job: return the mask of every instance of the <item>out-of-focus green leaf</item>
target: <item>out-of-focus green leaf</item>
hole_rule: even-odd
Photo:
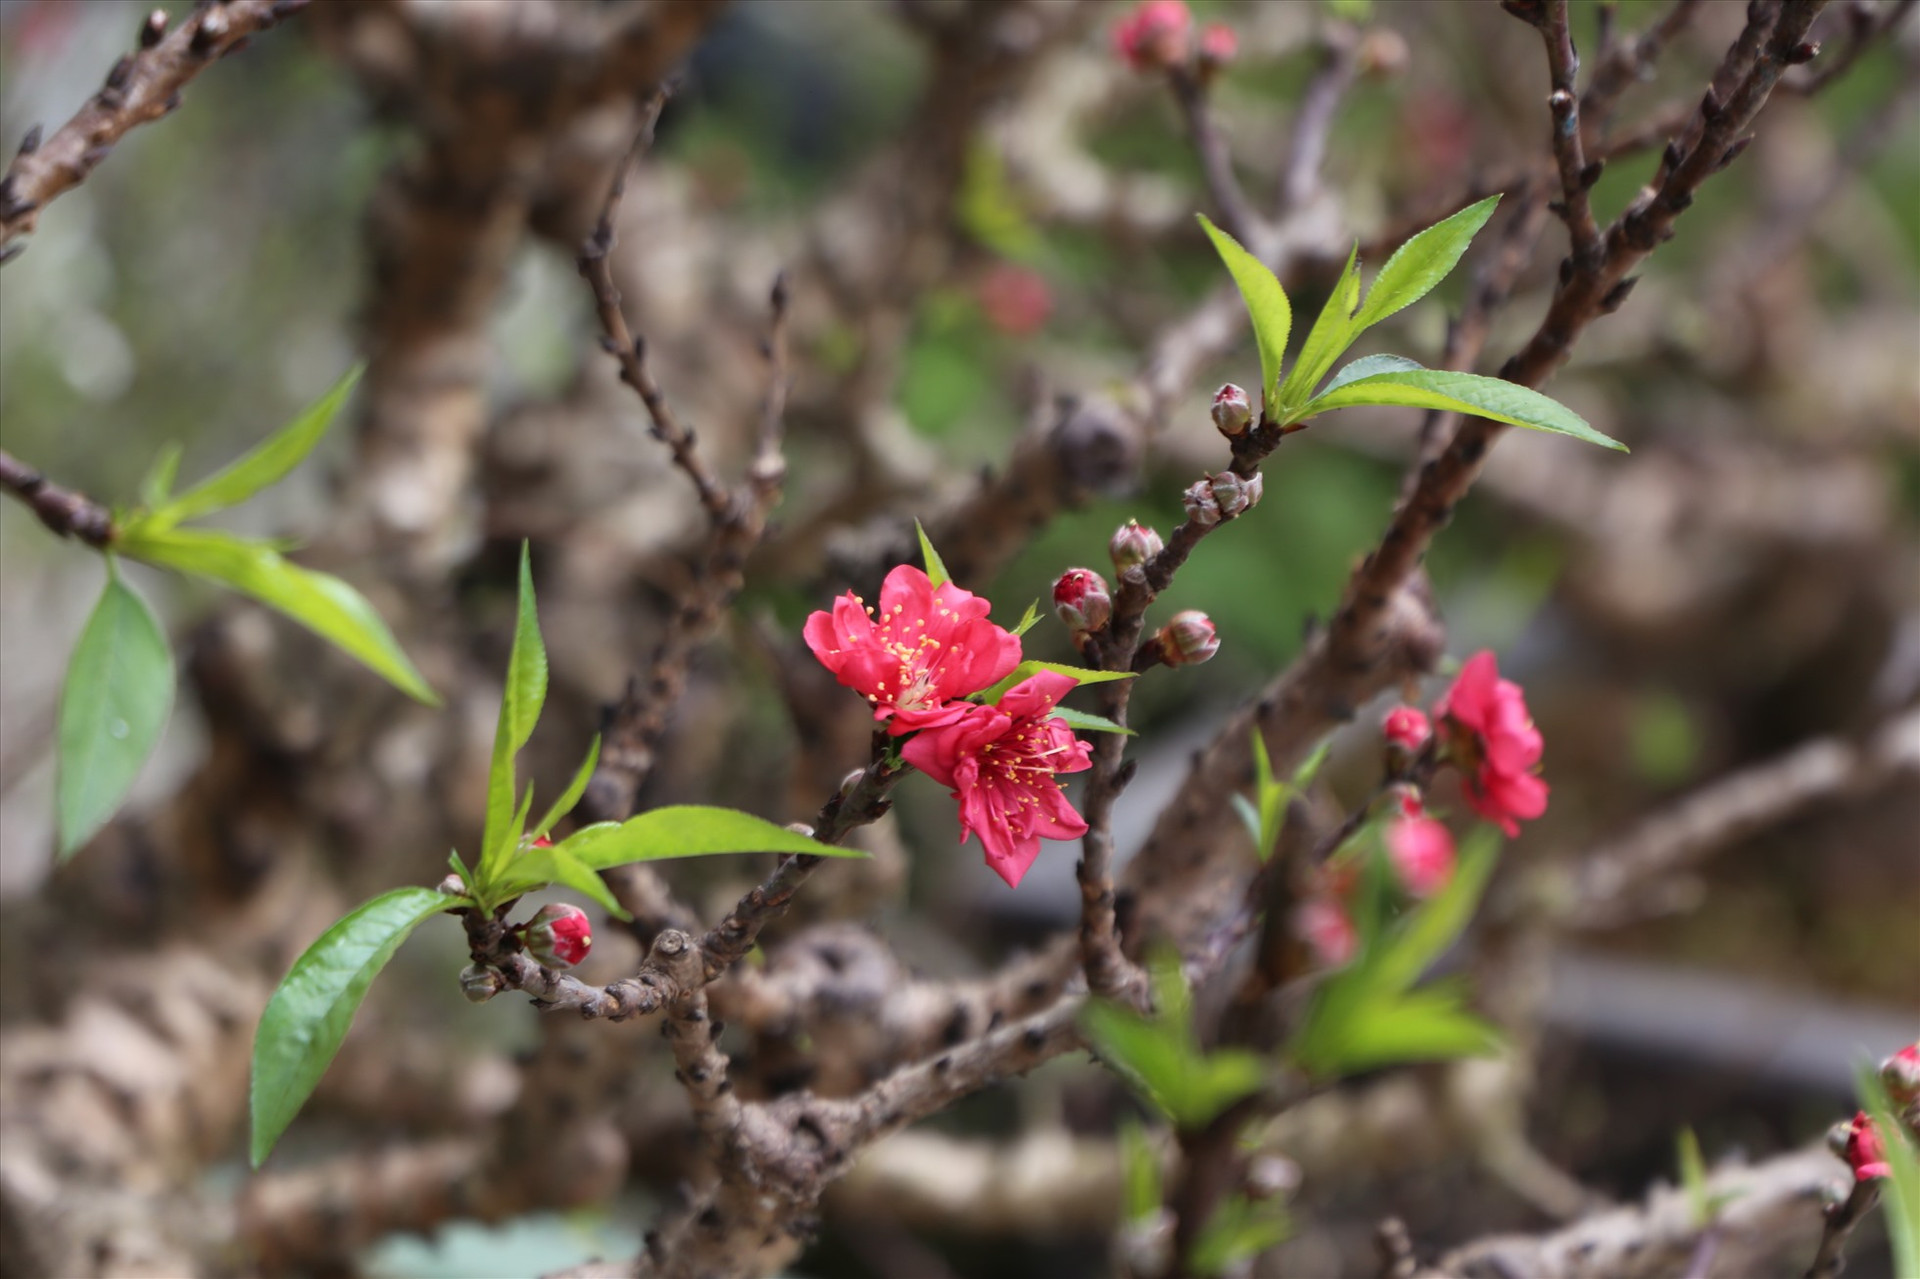
[[[1713,1209],[1708,1189],[1705,1164],[1698,1138],[1691,1127],[1682,1127],[1676,1139],[1678,1168],[1682,1185],[1688,1197],[1693,1229],[1703,1230],[1712,1223]]]
[[[1149,1019],[1116,1004],[1095,1000],[1081,1014],[1088,1037],[1100,1055],[1184,1131],[1198,1131],[1233,1104],[1263,1087],[1270,1071],[1264,1058],[1241,1050],[1201,1051],[1193,1032],[1190,993],[1180,975],[1177,957],[1162,957],[1153,964],[1156,1013]]]
[[[238,504],[284,477],[304,459],[318,443],[363,372],[363,366],[355,366],[324,395],[261,444],[221,470],[164,505],[155,504],[155,520],[168,525],[208,514]]]
[[[1365,1001],[1355,1008],[1332,1044],[1330,1069],[1342,1075],[1395,1064],[1483,1055],[1498,1051],[1501,1041],[1495,1028],[1462,1009],[1458,990],[1446,984],[1387,998]]]
[[[1396,993],[1409,989],[1430,964],[1458,939],[1470,921],[1496,863],[1500,840],[1493,827],[1480,825],[1466,838],[1455,870],[1446,885],[1410,914],[1397,934],[1387,943],[1371,973],[1372,983],[1383,992]]]
[[[1920,1153],[1913,1136],[1900,1121],[1879,1075],[1863,1062],[1856,1070],[1858,1092],[1881,1140],[1890,1171],[1882,1199],[1896,1275],[1920,1275]]]
[[[408,695],[435,707],[441,700],[407,658],[378,614],[361,594],[338,577],[297,567],[285,560],[274,548],[213,530],[159,528],[140,522],[123,528],[115,549],[132,558],[221,582],[281,612],[347,652]]]
[[[921,524],[916,520],[916,531],[923,558],[925,570],[935,590],[951,580],[950,574]]]
[[[1361,332],[1423,297],[1453,270],[1476,234],[1491,217],[1502,196],[1494,195],[1475,203],[1410,238],[1391,255],[1372,284],[1354,321]]]
[[[1159,1213],[1162,1202],[1162,1180],[1160,1159],[1144,1127],[1135,1119],[1129,1117],[1121,1123],[1119,1138],[1124,1184],[1123,1219],[1129,1223],[1137,1223]]]
[[[1250,316],[1262,367],[1263,412],[1270,413],[1278,407],[1278,392],[1286,347],[1291,327],[1291,310],[1284,288],[1271,270],[1230,235],[1217,227],[1203,215],[1196,216],[1238,287]]]
[[[1189,1256],[1189,1269],[1196,1275],[1209,1276],[1223,1275],[1285,1241],[1291,1235],[1291,1223],[1284,1204],[1278,1201],[1254,1201],[1237,1192],[1221,1202],[1200,1233]]]
[[[432,890],[414,887],[393,890],[364,904],[336,923],[301,955],[270,998],[255,1036],[250,1093],[252,1165],[258,1167],[303,1105],[337,1051],[370,984],[412,930],[431,915],[466,902]]]
[[[1008,179],[1006,167],[998,149],[978,139],[968,149],[957,201],[958,222],[980,244],[1012,260],[1032,261],[1042,249],[1042,237],[1021,204],[1017,191]]]
[[[170,494],[182,456],[182,448],[177,442],[165,445],[142,480],[138,490],[141,503],[149,509],[157,509],[165,504]]]
[[[121,581],[110,557],[108,580],[70,658],[59,709],[57,799],[60,856],[64,860],[101,828],[122,802],[159,739],[170,709],[175,677],[171,655],[164,633],[143,600]]]
[[[1334,409],[1364,405],[1406,406],[1457,412],[1563,435],[1624,452],[1626,447],[1590,426],[1583,418],[1551,398],[1503,379],[1438,370],[1384,372],[1357,380],[1314,398],[1299,410],[1295,420],[1303,420]]]
[[[1065,664],[1036,660],[1025,660],[1018,664],[1008,675],[970,699],[990,705],[996,704],[1007,691],[1035,675],[1045,671],[1072,677],[1081,685],[1086,685],[1135,678],[1133,673],[1080,668]]]
[[[1311,397],[1314,389],[1335,361],[1351,344],[1359,330],[1353,318],[1360,304],[1360,281],[1356,245],[1308,335],[1279,392],[1278,409],[1284,422],[1291,423],[1305,415],[1296,410]]]

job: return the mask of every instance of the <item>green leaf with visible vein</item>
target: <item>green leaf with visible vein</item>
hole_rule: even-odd
[[[141,520],[123,529],[115,548],[129,557],[221,582],[283,613],[350,654],[404,692],[427,705],[439,706],[439,697],[409,661],[378,614],[360,593],[338,577],[289,564],[273,547],[212,530],[159,528]]]
[[[431,890],[410,886],[374,898],[339,921],[302,953],[274,993],[261,1018],[254,1044],[250,1093],[252,1165],[258,1167],[304,1104],[337,1051],[370,984],[415,927],[429,916],[467,902]]]
[[[170,710],[175,678],[171,655],[164,633],[143,600],[121,581],[110,557],[107,585],[89,618],[71,656],[59,708],[57,802],[60,858],[64,860],[101,828],[122,802],[160,736]]]
[[[1477,233],[1491,217],[1502,196],[1494,195],[1475,203],[1410,238],[1391,255],[1375,279],[1355,319],[1356,330],[1361,332],[1425,296],[1453,270]]]
[[[1424,367],[1416,362],[1396,355],[1378,354],[1357,359],[1340,369],[1328,382],[1319,394],[1325,395],[1351,383],[1383,373],[1424,371]]]
[[[1040,672],[1047,671],[1072,677],[1081,685],[1086,685],[1135,678],[1133,673],[1080,668],[1064,664],[1035,660],[1021,661],[1005,678],[969,698],[993,706],[1011,688]]]
[[[364,366],[356,366],[341,378],[327,393],[262,443],[226,467],[154,511],[154,518],[166,526],[234,506],[283,478],[304,460],[324,435],[341,406],[361,376]]]
[[[1562,434],[1624,452],[1625,446],[1599,432],[1568,408],[1538,392],[1498,378],[1438,370],[1384,372],[1356,380],[1317,396],[1298,411],[1298,421],[1335,409],[1363,405],[1406,406],[1457,412],[1525,427]]]
[[[479,872],[484,890],[490,891],[500,868],[518,842],[523,829],[513,822],[515,758],[531,735],[544,701],[549,668],[538,624],[536,601],[531,577],[529,545],[523,541],[519,567],[516,622],[490,764],[484,830]]]
[[[916,520],[915,525],[926,573],[934,590],[951,580],[950,576],[942,560],[920,522]]]
[[[1360,303],[1360,281],[1356,245],[1307,337],[1279,392],[1277,411],[1284,425],[1289,424],[1303,416],[1295,410],[1312,396],[1313,391],[1332,364],[1352,343],[1359,330],[1353,319]]]
[[[619,824],[600,824],[575,833],[556,845],[595,870],[628,863],[682,857],[748,853],[787,853],[852,858],[868,856],[861,850],[830,845],[738,810],[696,805],[676,805],[651,810]]]
[[[1081,731],[1115,733],[1125,735],[1135,735],[1133,730],[1120,725],[1109,718],[1065,707],[1057,707],[1051,717],[1063,721],[1072,728]]]
[[[1281,372],[1291,325],[1290,305],[1283,287],[1270,269],[1229,234],[1221,230],[1203,215],[1195,215],[1236,283],[1250,316],[1262,367],[1263,413],[1277,408]]]

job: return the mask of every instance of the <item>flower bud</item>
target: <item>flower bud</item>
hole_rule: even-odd
[[[1199,39],[1199,52],[1202,63],[1218,66],[1234,61],[1238,51],[1237,31],[1224,23],[1214,22],[1208,24],[1202,29]]]
[[[1211,411],[1213,420],[1218,430],[1228,438],[1236,438],[1246,433],[1252,420],[1252,407],[1247,393],[1239,386],[1229,383],[1220,387],[1214,398]]]
[[[1342,966],[1352,958],[1358,947],[1358,932],[1341,905],[1325,897],[1314,897],[1302,904],[1295,913],[1293,923],[1295,934],[1308,945],[1321,965],[1330,968]]]
[[[1097,632],[1105,628],[1111,618],[1112,602],[1107,583],[1094,571],[1084,568],[1073,568],[1062,574],[1054,585],[1053,598],[1057,615],[1075,635]]]
[[[581,908],[565,903],[551,903],[543,907],[523,927],[523,945],[535,960],[548,967],[573,967],[587,956],[592,944],[590,919]]]
[[[1231,471],[1208,476],[1214,501],[1223,518],[1232,518],[1250,509],[1257,499],[1259,491],[1252,482]]]
[[[459,897],[467,894],[467,888],[461,876],[456,873],[449,873],[436,887],[436,891],[444,895]]]
[[[1203,479],[1190,486],[1183,494],[1183,503],[1189,520],[1201,527],[1210,527],[1220,522],[1221,512],[1214,495],[1210,479]]]
[[[470,964],[460,972],[460,981],[463,993],[468,1000],[475,1003],[485,1003],[503,990],[505,984],[502,974],[492,967],[478,964]]]
[[[1404,816],[1389,823],[1386,829],[1385,842],[1391,863],[1398,879],[1409,894],[1417,898],[1429,897],[1445,885],[1452,875],[1455,864],[1455,847],[1451,834],[1443,824],[1426,816]]]
[[[1110,554],[1117,573],[1123,573],[1129,568],[1143,564],[1164,549],[1164,543],[1157,531],[1131,520],[1116,531],[1109,545]]]
[[[1184,0],[1144,0],[1131,14],[1112,30],[1114,50],[1135,72],[1175,66],[1186,61],[1191,17]]]
[[[1890,1099],[1896,1107],[1906,1107],[1920,1101],[1920,1042],[1907,1046],[1883,1062],[1880,1067],[1880,1077]]]
[[[1847,1129],[1843,1157],[1853,1171],[1856,1181],[1888,1177],[1891,1171],[1881,1135],[1866,1112],[1858,1112]]]
[[[1431,726],[1425,714],[1417,708],[1401,705],[1389,712],[1384,723],[1384,734],[1390,744],[1408,753],[1417,752],[1425,745],[1431,734]]]
[[[1219,650],[1220,642],[1214,625],[1205,613],[1195,610],[1186,610],[1175,615],[1157,634],[1163,660],[1170,666],[1194,665],[1207,661]]]

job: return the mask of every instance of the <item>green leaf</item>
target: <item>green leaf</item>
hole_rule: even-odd
[[[1125,735],[1135,735],[1133,730],[1122,726],[1109,718],[1065,707],[1058,707],[1050,718],[1061,720],[1073,728],[1081,731],[1115,733]]]
[[[531,577],[529,545],[523,541],[519,567],[516,624],[491,756],[480,870],[483,883],[491,889],[501,866],[518,843],[523,828],[512,823],[515,785],[515,757],[530,737],[543,704],[547,686],[548,664],[538,624],[536,599]]]
[[[1896,1275],[1920,1275],[1920,1154],[1913,1136],[1899,1120],[1881,1079],[1871,1067],[1862,1062],[1857,1068],[1857,1087],[1864,1106],[1882,1139],[1886,1159],[1891,1169],[1881,1196]]]
[[[1008,690],[1043,670],[1072,677],[1081,685],[1086,685],[1135,678],[1134,673],[1080,668],[1065,664],[1034,660],[1021,661],[1005,678],[969,698],[990,705],[995,705]]]
[[[1257,849],[1262,843],[1262,822],[1260,814],[1253,803],[1244,796],[1236,792],[1229,797],[1237,815],[1240,817]],[[1261,853],[1261,859],[1265,861],[1269,854]]]
[[[1280,415],[1283,424],[1290,424],[1305,415],[1294,411],[1310,398],[1314,389],[1335,361],[1350,345],[1359,331],[1353,318],[1360,304],[1360,282],[1356,244],[1279,392]]]
[[[574,889],[599,903],[618,919],[628,920],[632,917],[621,905],[599,873],[581,861],[566,849],[556,846],[533,851],[543,855],[551,873],[549,880]]]
[[[594,870],[635,862],[697,856],[751,853],[785,853],[854,858],[868,856],[860,850],[829,845],[744,812],[718,807],[679,805],[655,809],[618,824],[600,824],[577,832],[555,845]]]
[[[234,506],[283,478],[304,460],[324,435],[340,407],[362,375],[364,365],[351,369],[323,396],[250,452],[163,506],[156,504],[155,517],[168,525]]]
[[[1356,318],[1356,329],[1361,332],[1425,296],[1453,270],[1476,234],[1491,217],[1502,196],[1494,195],[1478,202],[1410,238],[1389,258],[1375,279]]]
[[[1391,994],[1410,988],[1424,970],[1456,940],[1469,923],[1497,860],[1500,841],[1493,828],[1482,824],[1468,837],[1454,873],[1445,886],[1411,913],[1396,934],[1389,939],[1372,974],[1376,987]]]
[[[1290,1219],[1283,1202],[1270,1200],[1256,1202],[1236,1192],[1223,1200],[1211,1216],[1195,1241],[1188,1260],[1191,1273],[1203,1276],[1223,1275],[1285,1241],[1292,1232]]]
[[[1291,323],[1291,309],[1284,289],[1272,271],[1230,235],[1216,227],[1205,215],[1196,215],[1241,293],[1251,319],[1262,368],[1263,417],[1279,404],[1278,390]]]
[[[1711,1197],[1708,1190],[1706,1169],[1701,1149],[1696,1135],[1691,1127],[1683,1127],[1676,1138],[1678,1165],[1681,1181],[1689,1200],[1692,1226],[1697,1230],[1703,1230],[1711,1224],[1713,1215]]]
[[[1127,1223],[1138,1223],[1156,1214],[1160,1209],[1162,1201],[1162,1172],[1160,1159],[1142,1124],[1129,1115],[1122,1121],[1119,1132],[1119,1143],[1123,1175],[1123,1220]]]
[[[221,582],[281,612],[354,657],[405,693],[430,706],[438,706],[441,700],[407,658],[378,614],[360,593],[337,577],[291,565],[272,547],[211,530],[158,528],[142,521],[124,528],[115,547],[129,557]]]
[[[922,552],[925,569],[934,590],[951,580],[945,565],[919,521],[915,520],[915,525],[919,543]]]
[[[1498,1051],[1501,1041],[1496,1029],[1462,1009],[1457,989],[1441,987],[1411,992],[1397,999],[1366,1002],[1355,1008],[1330,1046],[1330,1056],[1317,1067],[1328,1074],[1348,1074],[1395,1064],[1485,1055]]]
[[[166,503],[182,456],[182,447],[177,443],[169,443],[163,448],[142,480],[138,489],[141,503],[148,508],[158,508]]]
[[[529,833],[536,837],[544,835],[578,803],[591,779],[598,762],[602,740],[597,734],[591,742],[589,752],[566,789]]]
[[[1626,447],[1594,429],[1578,415],[1545,395],[1502,379],[1438,370],[1377,373],[1316,397],[1299,410],[1296,421],[1335,409],[1363,405],[1407,406],[1456,412],[1564,435],[1625,452]]]
[[[1353,361],[1338,371],[1320,392],[1324,395],[1350,383],[1382,373],[1423,371],[1423,366],[1414,361],[1393,354],[1376,354]]]
[[[250,1092],[252,1165],[259,1166],[305,1102],[336,1053],[371,982],[410,933],[421,921],[459,902],[433,890],[413,887],[394,890],[362,905],[335,924],[300,956],[267,1003],[255,1037]]]
[[[1041,615],[1039,609],[1038,600],[1030,603],[1017,626],[1012,629],[1010,633],[1016,637],[1022,636],[1036,624]]]
[[[1265,1086],[1269,1068],[1263,1057],[1237,1049],[1202,1053],[1192,1030],[1191,995],[1182,976],[1177,956],[1161,955],[1151,963],[1156,1008],[1153,1018],[1143,1017],[1127,1008],[1104,1001],[1092,1001],[1082,1013],[1086,1035],[1102,1057],[1185,1132],[1203,1128],[1231,1105]]]
[[[142,599],[121,582],[110,558],[108,581],[71,655],[59,709],[57,803],[60,858],[67,858],[104,825],[123,800],[161,734],[168,717],[176,677],[165,634]]]

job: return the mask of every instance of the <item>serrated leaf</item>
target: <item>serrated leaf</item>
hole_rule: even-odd
[[[538,624],[537,605],[530,570],[530,547],[523,541],[518,574],[516,623],[490,761],[480,872],[483,883],[490,891],[502,865],[518,843],[523,828],[513,822],[516,756],[531,735],[544,701],[548,674],[547,660]]]
[[[1061,720],[1074,729],[1083,731],[1113,733],[1125,735],[1135,735],[1134,730],[1121,726],[1109,718],[1065,707],[1057,707],[1050,718]]]
[[[742,811],[690,804],[657,808],[616,825],[602,824],[577,832],[556,845],[595,870],[634,862],[683,857],[751,853],[786,853],[853,858],[868,856],[861,850],[828,845]]]
[[[138,490],[141,503],[149,509],[159,508],[167,502],[182,456],[182,447],[177,443],[169,443],[163,447],[141,482]]]
[[[431,890],[412,887],[395,890],[369,901],[336,923],[299,957],[268,1002],[255,1036],[250,1092],[251,1163],[257,1168],[304,1104],[335,1055],[370,984],[415,926],[458,901]]]
[[[1338,358],[1351,344],[1359,331],[1353,319],[1360,303],[1360,282],[1356,244],[1278,393],[1283,423],[1290,424],[1305,415],[1295,411],[1311,397],[1313,390]]]
[[[1297,413],[1300,421],[1330,410],[1361,405],[1407,406],[1458,412],[1539,430],[1562,434],[1624,452],[1626,447],[1594,429],[1578,414],[1541,393],[1498,378],[1438,370],[1377,373],[1316,397]]]
[[[1423,371],[1423,366],[1414,361],[1393,354],[1376,354],[1353,361],[1338,371],[1320,392],[1324,395],[1350,383],[1382,373]]]
[[[1133,673],[1080,668],[1069,665],[1030,659],[1021,662],[1004,678],[969,699],[994,706],[1006,692],[1020,683],[1043,671],[1066,675],[1075,679],[1079,686],[1135,678]]]
[[[439,706],[439,697],[409,661],[378,614],[357,590],[331,574],[304,569],[287,562],[273,547],[212,530],[159,528],[139,521],[123,530],[115,548],[130,557],[223,583],[275,609],[342,649],[410,696],[430,706]]]
[[[566,789],[529,833],[535,837],[544,835],[577,804],[591,780],[599,758],[602,740],[597,734],[591,741],[589,752]]]
[[[1229,234],[1220,230],[1204,214],[1196,216],[1235,282],[1249,313],[1261,361],[1263,405],[1268,412],[1278,404],[1278,390],[1291,323],[1290,305],[1283,287],[1270,269]]]
[[[1453,270],[1471,242],[1492,215],[1502,196],[1494,195],[1477,202],[1410,238],[1391,255],[1374,281],[1356,318],[1356,329],[1361,332],[1425,296]]]
[[[163,506],[155,502],[155,518],[169,525],[234,506],[283,478],[304,460],[324,435],[341,406],[361,376],[365,366],[354,366],[321,398],[248,453]]]
[[[922,553],[925,570],[934,590],[951,580],[945,565],[919,521],[915,520],[915,524],[917,536]]]
[[[122,802],[159,739],[169,713],[176,678],[166,636],[144,601],[121,581],[110,559],[108,581],[70,657],[58,715],[58,772],[56,788],[60,859],[64,860],[102,827]]]

